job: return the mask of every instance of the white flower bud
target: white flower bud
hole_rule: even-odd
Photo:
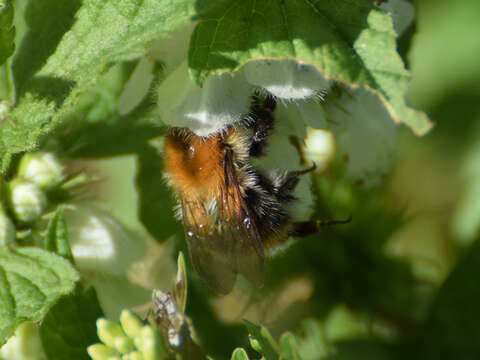
[[[252,84],[263,88],[279,99],[288,100],[302,100],[310,98],[317,95],[319,91],[330,89],[330,82],[324,78],[314,66],[305,64],[301,64],[293,60],[259,60],[247,62],[242,69],[248,82]]]
[[[319,171],[325,170],[335,154],[335,143],[333,134],[329,131],[320,129],[308,128],[307,131],[307,135],[304,141],[303,153],[306,159],[310,161],[315,163]]]
[[[10,183],[11,200],[14,214],[18,220],[25,222],[31,222],[37,220],[42,215],[47,203],[47,199],[45,195],[38,185],[28,181],[20,179],[16,179]]]
[[[59,184],[63,178],[63,168],[61,164],[53,154],[40,152],[36,153],[30,153],[25,155],[20,162],[18,175],[22,178],[30,181],[43,189],[49,189]]]

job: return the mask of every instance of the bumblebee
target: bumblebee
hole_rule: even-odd
[[[324,225],[342,223],[346,221],[317,221],[293,222],[287,210],[289,204],[296,199],[292,194],[301,176],[315,169],[315,167],[300,171],[278,171],[268,176],[251,166],[249,159],[262,155],[274,125],[273,113],[276,105],[274,98],[254,96],[251,112],[242,120],[206,137],[201,137],[184,128],[170,128],[165,140],[165,164],[167,181],[176,191],[179,203],[176,216],[183,221],[190,257],[196,271],[209,288],[218,294],[227,294],[233,289],[237,274],[241,274],[258,287],[263,285],[265,269],[265,250],[285,242],[289,237],[305,236],[318,231]]]

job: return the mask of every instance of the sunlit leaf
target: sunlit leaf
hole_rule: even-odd
[[[27,12],[27,22],[30,26],[30,33],[26,34],[17,54],[14,69],[19,88],[19,99],[13,114],[17,126],[5,126],[0,129],[0,144],[1,170],[6,171],[13,154],[36,148],[41,137],[58,125],[62,116],[68,113],[77,101],[79,94],[89,89],[110,66],[113,62],[143,54],[146,45],[156,38],[162,37],[189,21],[193,10],[193,0],[183,0],[179,1],[165,0],[160,1],[150,0],[141,1],[133,0],[98,2],[93,0],[82,2],[76,1],[63,3],[59,7],[58,2],[50,0],[39,3],[31,1]],[[34,49],[40,49],[39,54],[35,53]],[[39,33],[44,35],[37,39]]]
[[[79,278],[78,274],[68,261],[59,256],[41,249],[33,248],[26,248],[13,251],[0,248],[0,319],[0,344],[5,341],[19,323],[26,321],[41,321],[48,311],[58,300],[63,295],[70,293],[74,289],[74,284]]]

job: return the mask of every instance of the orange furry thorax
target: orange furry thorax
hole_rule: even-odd
[[[178,129],[171,129],[165,140],[166,170],[169,175],[169,179],[171,183],[180,193],[190,198],[206,198],[211,196],[218,191],[224,181],[223,162],[224,152],[221,134],[217,134],[207,138],[200,137],[186,130]]]

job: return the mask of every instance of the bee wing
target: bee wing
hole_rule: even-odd
[[[230,150],[226,152],[224,167],[225,177],[225,186],[220,203],[219,211],[222,222],[226,225],[223,230],[224,235],[233,245],[233,255],[236,272],[240,273],[257,286],[262,286],[264,279],[264,265],[265,259],[261,239],[258,231],[255,217],[251,212],[240,191],[240,185],[237,178],[233,163],[233,152]]]
[[[257,286],[262,286],[264,277],[264,255],[259,234],[254,220],[242,196],[233,163],[231,151],[227,150],[224,162],[225,182],[221,188],[214,210],[207,208],[205,204],[199,201],[189,201],[182,198],[182,208],[187,242],[192,262],[197,273],[212,290],[220,294],[227,294],[232,290],[238,272],[243,275]]]
[[[188,201],[182,200],[182,210],[183,214],[186,238],[191,260],[196,271],[209,288],[220,294],[226,294],[232,290],[236,277],[235,267],[233,265],[233,249],[232,244],[215,229],[216,224],[212,222],[211,216],[202,202]]]

